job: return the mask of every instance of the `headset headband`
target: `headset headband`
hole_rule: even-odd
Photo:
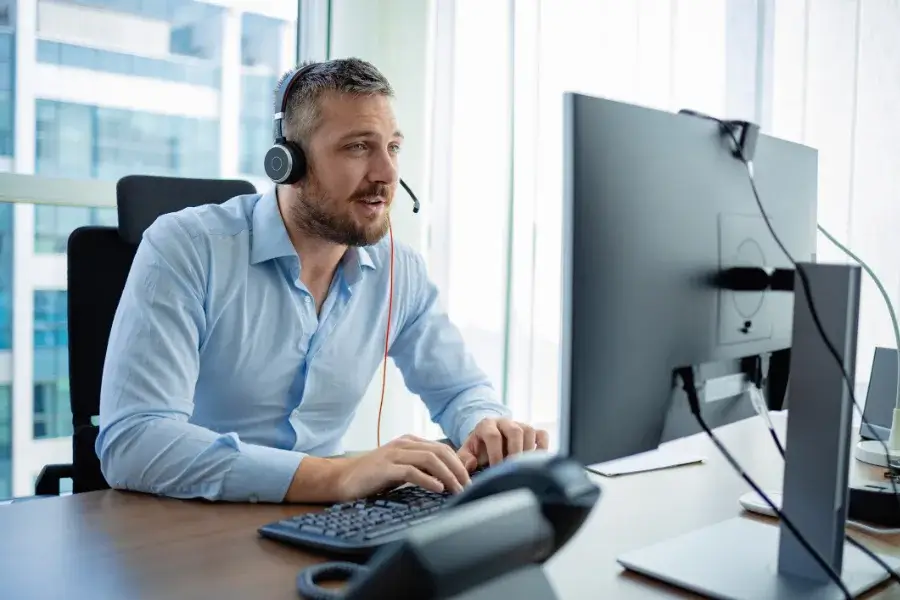
[[[315,67],[317,63],[311,63],[305,66],[300,67],[291,72],[288,77],[284,78],[282,85],[279,86],[275,105],[274,124],[274,139],[276,143],[280,143],[284,141],[285,137],[283,133],[282,123],[287,108],[287,104],[291,91],[296,83],[301,79],[301,76],[309,72]]]

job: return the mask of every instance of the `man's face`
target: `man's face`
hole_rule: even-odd
[[[361,246],[374,244],[388,232],[388,215],[398,180],[397,157],[402,140],[389,98],[381,95],[358,96],[329,93],[319,99],[320,120],[308,143],[306,154],[308,162],[307,177],[295,186],[296,197],[289,210],[290,217],[296,226],[325,240],[342,245]]]

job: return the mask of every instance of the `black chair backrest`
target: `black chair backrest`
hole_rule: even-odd
[[[249,182],[237,180],[204,180],[147,176],[127,176],[117,183],[118,228],[91,226],[76,228],[68,240],[68,335],[70,400],[73,417],[73,493],[109,488],[102,474],[94,446],[99,429],[91,421],[99,415],[99,408],[102,373],[111,326],[138,245],[145,230],[160,215],[203,204],[221,203],[235,196],[255,193],[255,188]]]
[[[119,233],[123,240],[135,245],[139,244],[144,231],[161,215],[179,211],[185,208],[210,204],[218,204],[236,196],[256,193],[256,189],[251,183],[241,180],[195,179],[138,175],[132,175],[121,178],[117,184],[117,204]]]

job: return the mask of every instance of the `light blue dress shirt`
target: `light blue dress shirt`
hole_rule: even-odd
[[[183,498],[260,502],[282,502],[304,455],[329,456],[342,453],[341,440],[383,358],[387,322],[390,249],[387,238],[370,247],[349,249],[342,260],[318,316],[311,295],[300,281],[301,263],[281,219],[273,189],[266,193],[235,197],[221,205],[209,205],[162,216],[148,228],[139,247],[112,326],[103,377],[97,451],[105,477],[111,486]],[[433,420],[459,445],[481,419],[510,415],[465,347],[459,332],[438,305],[438,290],[428,278],[422,256],[396,242],[390,354],[410,391],[423,399]]]

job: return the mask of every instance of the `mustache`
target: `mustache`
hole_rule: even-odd
[[[375,184],[365,189],[355,192],[351,198],[351,200],[363,200],[374,197],[380,197],[386,200],[390,198],[390,187],[384,184]]]

